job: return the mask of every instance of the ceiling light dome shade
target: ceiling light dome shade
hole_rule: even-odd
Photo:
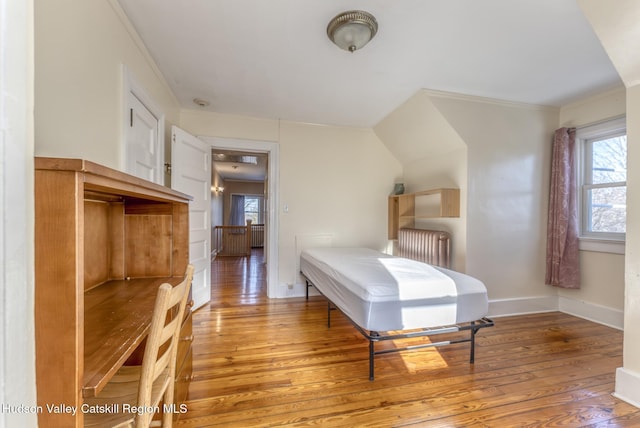
[[[378,25],[374,16],[364,11],[357,10],[353,10],[339,14],[330,21],[327,27],[327,35],[336,45],[342,49],[352,52],[360,49],[368,43],[375,35],[378,29]]]

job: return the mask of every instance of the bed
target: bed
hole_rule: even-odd
[[[369,379],[374,380],[374,356],[385,353],[465,342],[470,342],[470,362],[474,363],[475,335],[482,328],[493,326],[493,321],[486,317],[488,309],[487,291],[483,283],[476,278],[442,267],[403,257],[389,255],[365,248],[308,248],[300,253],[300,270],[307,283],[307,299],[309,287],[314,286],[328,301],[328,326],[330,327],[331,309],[338,308],[369,341]],[[375,350],[375,342],[436,335],[469,330],[468,337],[391,349]]]

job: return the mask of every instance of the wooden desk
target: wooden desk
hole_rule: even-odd
[[[83,397],[97,394],[111,377],[143,341],[148,329],[158,286],[163,282],[178,283],[183,277],[189,259],[188,238],[188,210],[189,196],[170,189],[91,162],[75,159],[35,158],[35,287],[36,365],[38,403],[44,411],[38,415],[40,427],[83,427],[82,403]],[[48,407],[53,405],[76,409],[76,414],[48,412]],[[189,379],[189,373],[181,373],[180,379]],[[183,331],[191,331],[191,325],[183,325]],[[184,323],[191,322],[189,309]],[[191,365],[183,362],[181,366],[189,370]],[[190,341],[183,341],[184,346],[190,347]],[[181,354],[191,355],[188,349]]]
[[[110,281],[86,292],[84,296],[85,309],[84,322],[85,331],[84,346],[84,371],[82,392],[84,397],[95,397],[144,340],[148,333],[158,287],[165,282],[176,285],[181,281],[181,277],[174,278],[150,278]]]

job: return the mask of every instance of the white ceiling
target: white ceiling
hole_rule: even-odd
[[[268,158],[267,154],[257,153],[247,153],[221,150],[223,151],[214,151],[212,159],[215,171],[225,180],[254,181],[264,181],[266,177],[267,173]]]
[[[191,0],[119,0],[183,107],[189,109],[200,109],[191,100],[202,97],[210,102],[206,110],[229,114],[346,126],[372,127],[421,88],[544,105],[560,105],[621,84],[619,77],[597,38],[574,0]],[[328,40],[325,27],[333,16],[350,9],[364,9],[377,17],[379,28],[377,36],[359,52],[351,53],[339,49]]]

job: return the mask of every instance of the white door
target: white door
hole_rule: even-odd
[[[211,176],[211,151],[210,146],[199,139],[174,126],[172,126],[172,148],[171,187],[176,190],[192,196],[194,200],[189,203],[189,241],[189,258],[195,269],[192,286],[192,292],[195,309],[207,303],[210,299],[211,288],[210,255],[210,200],[211,192],[210,188]]]
[[[151,181],[155,183],[162,184],[164,179],[163,175],[161,153],[158,132],[158,120],[140,100],[131,92],[128,93],[128,102],[129,112],[125,135],[126,145],[126,172],[138,177]]]

